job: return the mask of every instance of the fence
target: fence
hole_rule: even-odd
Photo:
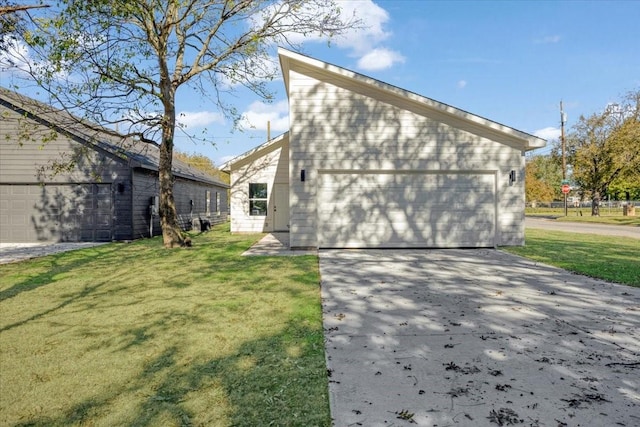
[[[635,206],[636,215],[640,214],[640,200],[630,201],[612,201],[602,200],[600,203],[600,215],[623,215],[625,211],[625,206]],[[549,210],[564,210],[564,201],[552,201],[548,202],[526,203],[527,212],[534,213],[543,213]],[[569,200],[567,202],[568,214],[578,215],[583,214],[590,215],[592,200],[581,201]]]

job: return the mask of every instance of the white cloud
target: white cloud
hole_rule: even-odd
[[[357,19],[362,21],[362,28],[349,28],[342,34],[334,37],[333,42],[341,48],[354,50],[357,54],[365,53],[376,45],[389,37],[391,33],[384,30],[384,24],[390,19],[387,12],[371,0],[336,0],[342,21],[347,22]],[[308,2],[300,9],[296,10],[295,14],[302,19],[309,18],[317,20],[326,15],[330,15],[334,12],[332,3]],[[286,35],[286,40],[293,44],[299,44],[307,42],[326,42],[326,37],[318,32],[308,33],[291,32]],[[255,27],[263,25],[266,16],[270,16],[276,13],[283,13],[287,8],[281,1],[264,8],[263,13],[258,13],[251,19],[251,25]],[[284,16],[279,19],[280,25],[294,25],[292,18]]]
[[[270,105],[260,101],[254,101],[242,115],[241,126],[247,128],[258,130],[267,130],[267,122],[270,122],[270,127],[272,131],[279,132],[283,132],[289,129],[289,114],[288,101],[284,100]]]
[[[558,35],[549,35],[534,40],[534,43],[539,44],[554,44],[560,42],[562,36]]]
[[[366,71],[376,71],[391,68],[394,64],[406,62],[404,56],[400,53],[383,46],[382,43],[386,41],[392,36],[392,32],[385,29],[390,18],[388,12],[370,0],[355,1],[351,0],[339,0],[338,3],[346,19],[353,16],[362,21],[364,28],[350,30],[334,39],[337,47],[351,51],[350,56],[359,57],[358,67]]]
[[[191,128],[205,127],[214,123],[224,124],[224,119],[223,115],[217,112],[206,111],[194,112],[182,111],[177,116],[177,121],[179,125],[184,127],[188,129]]]
[[[336,37],[335,42],[338,47],[351,51],[350,56],[359,57],[358,67],[366,71],[377,71],[390,68],[396,64],[405,62],[405,57],[399,52],[382,45],[392,36],[392,32],[386,29],[390,18],[387,11],[370,0],[355,1],[351,0],[339,0],[338,3],[346,18],[354,16],[362,22],[364,28],[349,30],[344,34]]]
[[[4,72],[12,69],[25,70],[26,68],[27,61],[24,60],[29,57],[27,47],[23,44],[15,40],[10,40],[7,36],[6,43],[7,50],[0,50],[0,67]]]
[[[371,51],[360,58],[358,62],[358,67],[367,71],[376,71],[390,68],[396,63],[402,63],[406,60],[403,56],[396,52],[385,48],[376,48]]]
[[[534,131],[534,135],[538,137],[549,141],[556,140],[560,137],[562,131],[558,128],[552,127],[548,127]]]
[[[7,34],[3,40],[6,49],[0,50],[0,76],[6,74],[10,75],[13,74],[21,77],[30,76],[38,76],[39,74],[48,73],[52,67],[50,62],[45,59],[36,60],[27,45],[17,38]],[[63,69],[54,73],[53,76],[58,79],[63,79],[69,76],[66,71]]]
[[[457,87],[460,89],[464,89],[467,85],[467,81],[465,80],[460,80],[459,82],[458,80]]]
[[[353,50],[355,55],[361,55],[365,54],[379,44],[390,37],[392,33],[384,29],[385,24],[389,21],[389,15],[386,11],[371,0],[363,0],[359,1],[347,0],[340,0],[338,3],[346,20],[353,16],[360,20],[365,28],[348,30],[345,34],[336,37],[336,43],[339,47]]]
[[[337,47],[348,51],[349,56],[358,58],[359,67],[365,70],[382,70],[404,61],[404,57],[399,53],[381,45],[392,36],[392,32],[386,29],[390,18],[388,12],[371,0],[336,0],[343,21],[347,22],[356,19],[361,21],[361,28],[349,28],[345,32],[334,37],[331,41]],[[328,38],[318,33],[293,33],[285,35],[288,43],[296,44],[326,42]],[[330,5],[322,6],[318,3],[312,2],[306,4],[302,10],[296,12],[301,15],[317,19],[331,12]],[[264,16],[258,15],[253,21],[252,25],[259,25],[264,21]],[[279,7],[282,3],[276,3],[264,10],[271,13]],[[375,55],[381,55],[381,58],[374,58]],[[287,19],[280,21],[286,24]]]
[[[31,56],[28,48],[22,41],[6,37],[4,41],[7,48],[0,51],[0,72],[5,73],[9,73],[28,74],[32,69],[34,62]]]

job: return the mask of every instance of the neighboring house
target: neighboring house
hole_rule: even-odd
[[[232,185],[230,198],[231,228],[231,233],[256,232],[254,233],[289,231],[290,218],[289,205],[290,180],[289,175],[289,133],[287,132],[248,152],[235,158],[221,167],[223,171],[230,172]]]
[[[0,87],[0,243],[37,242],[129,240],[161,234],[159,218],[154,203],[159,194],[158,168],[160,151],[157,146],[119,137],[94,124],[84,125],[71,115]],[[194,223],[199,227],[198,218],[206,219],[212,224],[226,221],[228,184],[174,159],[174,195],[180,223],[184,230],[191,229]],[[66,166],[71,160],[73,167]]]
[[[336,66],[280,48],[279,56],[289,101],[290,131],[227,163],[223,168],[231,174],[231,228],[233,232],[254,232],[289,231],[291,248],[345,248],[489,247],[524,244],[524,152],[546,146],[544,140],[456,108]]]

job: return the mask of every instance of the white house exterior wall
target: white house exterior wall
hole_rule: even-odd
[[[231,179],[232,185],[230,197],[231,227],[231,232],[241,232],[245,233],[258,232],[270,232],[274,230],[274,214],[273,209],[274,184],[289,184],[289,178],[288,156],[289,146],[286,137],[282,142],[265,150],[261,150],[234,164],[231,170]],[[249,183],[267,183],[268,208],[266,216],[249,216]]]
[[[441,171],[467,172],[471,171],[494,172],[496,179],[496,245],[521,245],[524,241],[523,215],[524,197],[524,158],[521,150],[469,131],[468,122],[456,127],[455,117],[443,121],[441,117],[433,118],[432,111],[420,111],[420,106],[401,97],[342,77],[330,78],[325,74],[303,69],[301,73],[294,70],[289,71],[290,131],[290,219],[292,247],[318,247],[318,208],[316,204],[320,173],[357,171],[422,171],[430,173]],[[452,187],[450,196],[452,204],[465,196]],[[516,183],[510,183],[509,174],[512,169],[516,172]],[[306,172],[306,180],[302,182],[299,175],[303,168]]]
[[[318,245],[323,248],[368,247],[399,248],[442,247],[495,247],[496,223],[495,172],[478,172],[374,171],[341,173],[330,171],[319,174],[320,184],[318,195]],[[454,186],[463,197],[451,197],[451,190]]]

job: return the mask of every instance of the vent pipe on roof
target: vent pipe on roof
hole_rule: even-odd
[[[270,121],[267,121],[267,141],[270,141],[271,140],[270,129]]]

